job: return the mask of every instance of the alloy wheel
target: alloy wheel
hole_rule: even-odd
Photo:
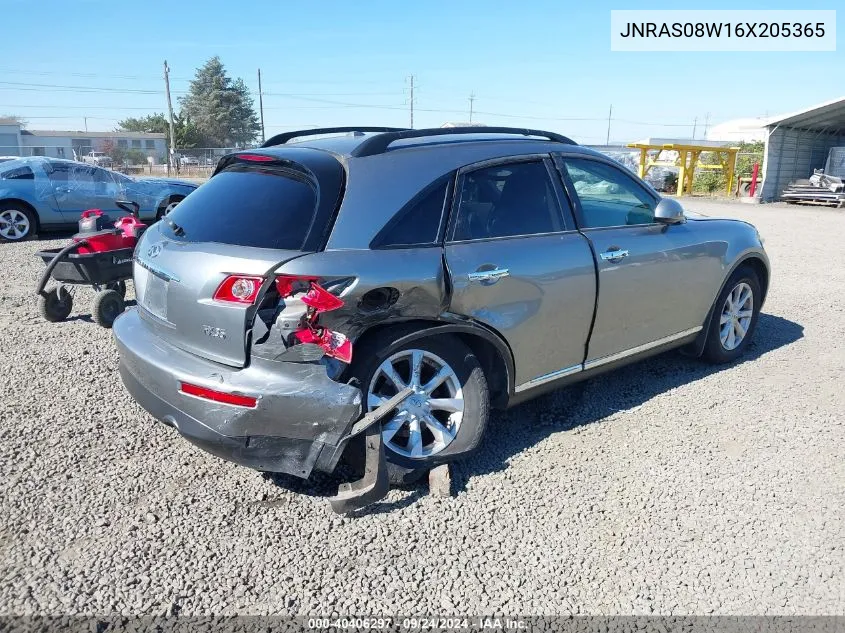
[[[0,236],[9,240],[20,240],[27,236],[31,227],[30,222],[26,215],[17,209],[8,209],[0,212]]]
[[[457,434],[463,417],[464,400],[460,382],[454,370],[440,357],[428,351],[416,349],[410,349],[395,353],[379,365],[373,376],[368,389],[368,410],[372,410],[409,385],[415,391],[395,409],[392,416],[383,424],[382,437],[386,448],[402,456],[413,459],[423,459],[437,454],[449,446]]]
[[[726,351],[731,351],[737,348],[745,338],[751,323],[754,305],[753,300],[753,292],[749,284],[742,282],[735,286],[726,299],[721,312],[719,325],[720,329],[719,334],[721,345]]]

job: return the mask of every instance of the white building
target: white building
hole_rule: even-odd
[[[713,126],[707,131],[707,139],[711,141],[725,141],[734,143],[762,141],[766,139],[767,132],[766,131],[767,119],[761,118],[741,118],[727,121]]]
[[[104,151],[108,153],[115,148],[126,150],[139,150],[156,163],[166,162],[167,148],[165,134],[159,133],[63,131],[53,130],[24,130],[18,122],[0,122],[0,156],[43,156],[72,159],[79,157],[92,151]]]

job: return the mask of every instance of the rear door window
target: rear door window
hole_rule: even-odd
[[[459,201],[452,240],[463,241],[542,234],[563,231],[564,227],[554,187],[544,160],[502,164],[475,170],[464,174],[459,191]]]
[[[315,216],[317,196],[313,183],[294,170],[235,166],[217,174],[181,202],[167,217],[165,230],[172,239],[191,242],[213,242],[253,247],[288,250],[301,250]]]

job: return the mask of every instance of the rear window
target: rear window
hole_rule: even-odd
[[[235,166],[216,175],[182,201],[165,219],[165,232],[173,239],[190,242],[213,242],[270,249],[301,250],[314,218],[317,196],[312,183],[302,175],[290,170]]]
[[[32,180],[34,179],[34,174],[30,167],[26,166],[21,166],[6,171],[0,174],[0,178],[9,180],[13,179]]]

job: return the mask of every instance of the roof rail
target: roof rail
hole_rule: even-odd
[[[363,157],[385,153],[389,145],[395,141],[404,139],[437,136],[472,134],[507,134],[542,137],[554,142],[563,143],[573,145],[578,144],[569,138],[559,134],[551,132],[524,128],[476,126],[471,127],[438,128],[422,129],[410,129],[391,131],[367,138],[352,151],[351,155],[355,157]]]
[[[319,128],[286,132],[275,135],[262,144],[261,147],[265,148],[284,144],[293,139],[301,137],[335,133],[360,132],[383,132],[381,133],[396,132],[405,130],[408,128],[382,127],[354,126],[339,127]]]

